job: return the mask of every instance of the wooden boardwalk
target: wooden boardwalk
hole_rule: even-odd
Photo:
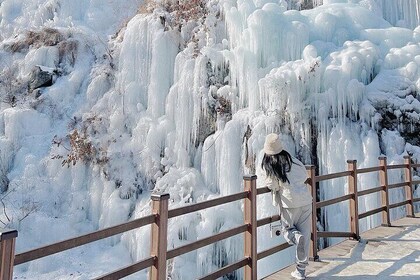
[[[420,279],[420,214],[416,214],[416,218],[405,218],[392,222],[392,227],[378,227],[361,234],[361,238],[360,242],[353,240],[346,240],[334,246],[322,250],[318,253],[320,258],[320,262],[310,262],[307,272],[307,279],[333,279],[346,280],[369,279],[376,279],[380,280],[387,279]],[[265,278],[267,280],[276,280],[295,279],[290,276],[290,272],[295,269],[293,265]]]

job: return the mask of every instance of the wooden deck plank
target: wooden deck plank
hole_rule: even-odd
[[[347,260],[350,253],[355,249],[359,242],[355,240],[346,240],[340,243],[322,250],[318,253],[320,258],[319,262],[310,261],[307,270],[307,279],[327,279],[328,271],[328,264],[330,270],[334,270],[334,262],[336,266],[338,266]],[[416,228],[420,228],[420,215],[418,212],[415,218],[403,218],[396,221],[392,221],[392,227],[380,227],[361,233],[361,242],[369,243],[378,242],[382,240],[391,240],[396,241],[391,237],[400,235],[409,228],[415,227]],[[295,268],[294,264],[264,278],[266,280],[282,280],[295,279],[289,275]],[[342,279],[357,279],[357,277],[351,278],[345,277]],[[317,276],[321,272],[322,277]]]

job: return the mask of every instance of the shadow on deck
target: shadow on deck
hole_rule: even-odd
[[[353,240],[347,240],[323,250],[319,251],[320,262],[310,262],[307,270],[307,279],[324,279],[322,280],[338,279],[342,280],[371,279],[389,280],[390,279],[420,279],[420,214],[417,214],[415,218],[405,218],[392,222],[392,227],[378,227],[362,233],[360,242]],[[290,272],[294,270],[294,264],[276,273],[265,278],[266,280],[291,279]]]

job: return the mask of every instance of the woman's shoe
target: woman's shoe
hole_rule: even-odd
[[[291,274],[291,276],[295,278],[295,279],[304,280],[306,279],[305,272],[305,270],[295,269],[297,270],[294,270]]]

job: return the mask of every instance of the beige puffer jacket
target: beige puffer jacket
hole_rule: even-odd
[[[272,190],[273,200],[273,204],[280,204],[284,208],[296,208],[300,207],[305,206],[312,203],[312,197],[305,183],[304,183],[307,179],[307,174],[305,166],[296,158],[292,157],[293,162],[290,170],[287,174],[290,183],[284,183],[275,178],[266,175],[266,173],[263,169],[261,173],[262,178],[261,182],[263,182],[263,187],[267,187]]]

